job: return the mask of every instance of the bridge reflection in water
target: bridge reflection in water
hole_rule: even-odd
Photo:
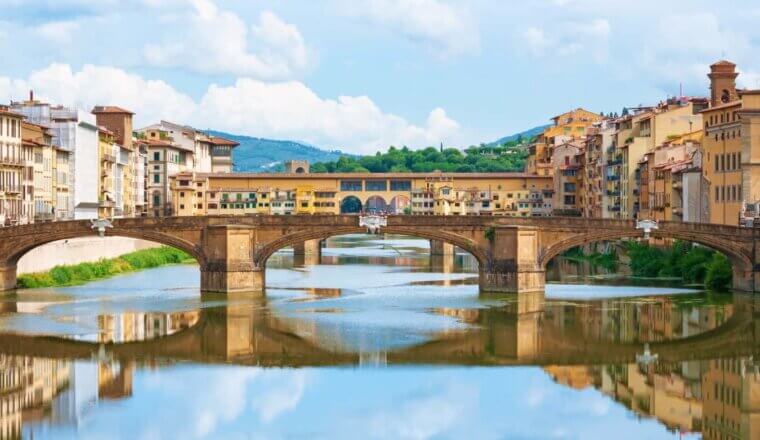
[[[3,378],[0,403],[5,409],[0,416],[0,438],[13,438],[20,432],[21,423],[50,418],[62,423],[77,419],[87,400],[53,404],[60,393],[85,381],[97,384],[91,400],[128,398],[133,394],[132,378],[136,365],[158,366],[179,361],[287,367],[376,364],[538,365],[556,382],[577,389],[594,387],[642,417],[655,417],[670,428],[688,432],[703,431],[706,438],[720,438],[721,432],[735,432],[738,438],[755,438],[760,432],[760,372],[754,360],[760,351],[760,321],[757,317],[760,300],[737,293],[726,303],[697,307],[664,296],[643,301],[623,299],[577,303],[544,299],[541,295],[527,294],[500,298],[503,306],[483,309],[438,308],[432,313],[450,316],[469,325],[464,329],[441,332],[428,342],[385,352],[366,353],[326,348],[316,330],[297,320],[272,316],[264,299],[232,301],[221,307],[214,306],[214,299],[207,299],[209,306],[198,311],[145,316],[141,325],[124,325],[129,316],[116,323],[108,315],[99,319],[101,334],[98,342],[6,334],[0,336],[0,374]],[[646,342],[658,357],[653,363],[635,363]],[[84,371],[73,362],[79,358],[95,366]],[[340,290],[312,294],[340,296]],[[157,323],[147,332],[146,324]]]

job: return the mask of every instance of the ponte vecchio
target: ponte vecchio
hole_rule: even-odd
[[[639,229],[633,220],[620,220],[552,217],[538,218],[520,218],[481,216],[422,216],[398,215],[382,217],[382,225],[373,232],[407,235],[432,240],[434,252],[443,243],[455,246],[473,255],[479,263],[479,284],[481,292],[508,293],[539,292],[544,290],[546,265],[554,257],[571,248],[591,242],[642,238],[648,233],[654,238],[669,238],[699,243],[724,253],[732,263],[734,289],[753,292],[760,290],[758,258],[758,231],[752,228],[676,222],[662,222],[650,232]],[[299,253],[318,250],[318,242],[333,236],[367,232],[367,227],[360,225],[362,217],[353,215],[317,215],[295,216],[256,215],[252,216],[201,216],[115,219],[110,227],[99,232],[90,221],[42,223],[0,229],[0,290],[16,288],[16,264],[24,254],[41,245],[55,241],[97,235],[130,237],[156,242],[186,251],[198,261],[201,273],[201,291],[206,292],[264,292],[266,262],[272,254],[285,247],[292,247]]]

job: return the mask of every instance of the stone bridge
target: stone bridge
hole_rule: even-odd
[[[310,216],[219,216],[116,219],[106,232],[106,236],[121,236],[147,240],[182,249],[192,255],[199,262],[201,273],[201,289],[205,292],[263,292],[265,287],[265,270],[267,259],[277,250],[290,246],[302,249],[332,236],[366,232],[359,224],[359,217],[351,215],[314,215]],[[454,245],[472,254],[479,263],[480,288],[482,292],[509,292],[513,293],[543,291],[545,281],[545,267],[552,258],[573,247],[596,241],[643,238],[644,232],[636,229],[635,221],[553,217],[537,218],[522,218],[479,216],[389,216],[381,232],[413,236]],[[760,289],[757,242],[760,230],[720,225],[673,222],[664,222],[651,232],[651,237],[677,239],[701,244],[721,252],[729,258],[734,268],[734,289],[753,292]],[[16,282],[16,266],[19,259],[31,249],[52,241],[97,235],[88,220],[25,225],[0,229],[0,290],[14,289]]]

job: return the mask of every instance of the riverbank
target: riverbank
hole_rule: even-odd
[[[26,253],[17,264],[17,274],[39,273],[46,272],[59,265],[75,265],[81,263],[94,263],[101,259],[111,259],[140,250],[161,247],[158,243],[126,237],[117,237],[113,236],[101,237],[93,236],[54,241],[35,248]]]
[[[56,287],[82,285],[88,282],[121,274],[168,265],[195,261],[192,256],[183,251],[169,247],[157,247],[129,253],[115,258],[103,259],[96,262],[88,262],[71,265],[58,265],[48,271],[19,275],[17,281],[18,288],[33,288]]]

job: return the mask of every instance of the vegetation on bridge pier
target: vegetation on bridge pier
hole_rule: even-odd
[[[46,272],[19,275],[17,281],[19,288],[36,288],[80,285],[88,282],[113,276],[120,274],[172,264],[176,264],[195,261],[192,256],[183,251],[169,247],[158,247],[134,252],[110,259],[102,259],[96,262],[57,266]]]

